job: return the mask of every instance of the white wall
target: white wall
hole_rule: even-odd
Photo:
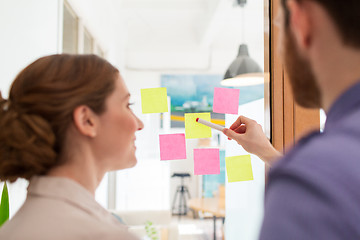
[[[0,89],[6,97],[11,83],[19,71],[34,60],[43,55],[53,54],[58,52],[59,28],[58,29],[59,19],[59,2],[56,0],[38,0],[34,1],[22,0],[0,0],[0,30],[1,34],[0,43]]]
[[[12,82],[20,70],[36,59],[45,55],[57,53],[59,44],[59,1],[55,0],[38,0],[34,1],[22,0],[0,0],[0,31],[1,35],[0,40],[0,89],[4,97],[7,97],[10,86]],[[9,184],[10,213],[10,217],[14,215],[25,199],[26,193],[27,182],[22,179],[13,184]]]

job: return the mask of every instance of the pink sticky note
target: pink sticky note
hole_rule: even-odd
[[[220,174],[220,160],[219,149],[208,149],[204,148],[202,149],[194,149],[194,174],[197,175]]]
[[[232,114],[238,114],[239,97],[240,91],[239,89],[221,88],[216,88],[214,89],[213,108],[213,112],[219,113]]]
[[[186,147],[185,134],[162,134],[164,135],[159,135],[160,147],[160,159],[163,160],[169,160],[186,159]]]

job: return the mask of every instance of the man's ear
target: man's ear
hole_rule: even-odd
[[[76,108],[73,113],[73,117],[75,128],[82,134],[89,137],[96,137],[97,133],[97,116],[89,107],[85,105],[81,105]]]
[[[305,2],[301,3],[295,0],[288,0],[287,2],[287,6],[289,10],[290,14],[290,28],[294,35],[297,42],[297,45],[302,49],[307,49],[311,43],[311,21],[309,8],[307,4]]]

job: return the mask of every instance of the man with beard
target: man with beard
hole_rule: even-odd
[[[257,155],[268,164],[273,166],[269,175],[269,182],[266,194],[265,213],[260,239],[327,239],[360,239],[360,75],[360,0],[282,0],[281,29],[285,48],[282,52],[291,83],[296,102],[305,107],[312,108],[323,108],[328,115],[323,133],[315,132],[300,140],[296,146],[280,159],[281,154],[275,150],[266,138],[261,127],[254,121],[242,116],[228,129],[224,129],[224,134],[235,140],[249,152]]]

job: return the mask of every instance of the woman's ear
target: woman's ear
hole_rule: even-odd
[[[96,114],[87,106],[85,105],[81,105],[76,108],[73,113],[73,117],[75,128],[82,134],[91,138],[96,137],[98,124],[97,125],[98,118]]]

